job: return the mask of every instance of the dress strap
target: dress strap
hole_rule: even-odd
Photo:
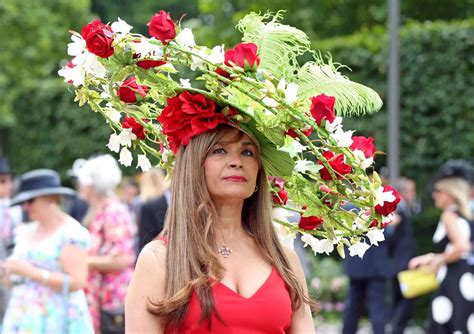
[[[157,240],[161,240],[166,247],[168,244],[168,240],[167,236],[160,236],[156,237]]]

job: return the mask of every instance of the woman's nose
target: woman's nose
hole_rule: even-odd
[[[237,153],[231,153],[229,156],[229,166],[233,168],[241,168],[242,166],[242,161],[240,155]]]

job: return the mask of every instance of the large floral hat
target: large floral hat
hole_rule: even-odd
[[[128,167],[134,162],[144,170],[151,168],[150,157],[158,158],[160,167],[172,171],[175,153],[195,136],[225,123],[238,127],[252,136],[259,144],[262,161],[272,187],[275,206],[286,210],[277,210],[275,221],[283,226],[289,239],[301,232],[305,241],[316,252],[330,252],[336,247],[342,254],[343,244],[347,244],[352,255],[362,255],[369,246],[383,239],[382,227],[389,221],[399,199],[395,190],[388,186],[382,186],[377,174],[368,175],[376,152],[372,137],[353,136],[354,131],[344,131],[341,121],[343,115],[371,113],[380,109],[382,102],[376,92],[341,75],[331,59],[325,62],[319,53],[311,50],[309,38],[300,30],[280,23],[281,13],[260,15],[251,12],[236,25],[243,34],[242,42],[229,49],[220,44],[211,48],[196,44],[191,30],[175,22],[167,12],[161,10],[148,21],[149,37],[131,33],[132,27],[121,19],[109,25],[95,20],[83,27],[81,33],[72,32],[72,42],[68,46],[68,54],[74,58],[58,72],[75,89],[76,99],[80,105],[89,104],[92,110],[103,115],[113,131],[107,145],[110,150],[120,154],[119,162]],[[298,223],[292,223],[282,212],[291,211],[302,216]],[[304,55],[311,60],[300,66],[299,59]]]

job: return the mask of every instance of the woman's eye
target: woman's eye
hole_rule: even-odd
[[[226,153],[226,152],[224,148],[217,148],[213,150],[212,153],[215,154],[221,154]]]
[[[243,155],[248,156],[254,156],[254,153],[250,150],[244,150],[242,153]]]

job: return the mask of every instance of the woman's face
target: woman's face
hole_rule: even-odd
[[[204,163],[205,177],[207,187],[211,197],[215,201],[224,201],[243,200],[250,197],[255,191],[257,177],[259,169],[259,161],[258,150],[256,146],[248,136],[244,134],[238,139],[240,131],[236,129],[235,131],[230,131],[223,136],[220,141],[211,147]]]
[[[436,185],[435,188],[432,194],[432,197],[434,201],[435,206],[440,209],[444,209],[453,204],[454,204],[454,201],[452,197],[446,192],[441,189],[437,188],[436,189]]]
[[[23,203],[22,205],[31,220],[36,221],[41,220],[42,217],[46,214],[46,215],[50,213],[49,210],[49,203],[46,197],[45,196],[41,196],[29,200]]]

